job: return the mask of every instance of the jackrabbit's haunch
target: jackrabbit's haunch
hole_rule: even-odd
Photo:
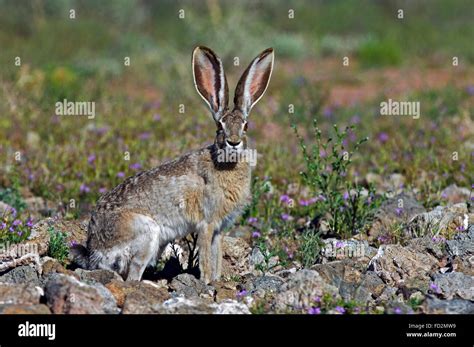
[[[77,245],[72,250],[75,262],[88,269],[102,268],[115,271],[127,280],[140,280],[146,267],[155,263],[168,243],[194,232],[198,235],[200,277],[207,283],[220,277],[222,257],[222,230],[229,225],[240,215],[250,199],[251,169],[249,163],[238,156],[221,156],[222,151],[233,154],[247,150],[246,130],[249,113],[258,100],[262,97],[269,83],[273,67],[274,57],[273,48],[266,49],[253,60],[241,77],[235,90],[234,107],[231,111],[228,106],[229,97],[227,81],[221,60],[210,48],[199,46],[194,49],[192,56],[192,65],[195,87],[210,109],[217,128],[215,140],[212,145],[188,153],[174,160],[130,177],[100,198],[88,224],[88,237],[86,246]],[[237,160],[226,160],[221,158],[237,158]]]

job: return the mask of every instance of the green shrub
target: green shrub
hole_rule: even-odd
[[[313,229],[309,229],[304,231],[301,237],[300,245],[298,251],[298,255],[304,267],[309,267],[317,262],[320,255],[321,249],[322,247],[320,237],[320,233]]]
[[[50,237],[48,252],[48,256],[57,259],[62,265],[66,264],[69,254],[69,248],[67,244],[67,233],[54,229],[54,227],[50,227],[48,230]]]
[[[324,141],[315,118],[312,125],[316,141],[309,149],[304,140],[298,132],[296,125],[291,124],[299,140],[306,168],[301,174],[304,184],[310,188],[317,202],[308,206],[308,212],[312,217],[322,216],[328,223],[330,232],[344,238],[349,237],[353,234],[361,232],[363,227],[372,217],[373,211],[379,204],[379,200],[375,195],[374,188],[370,186],[368,190],[365,189],[356,182],[351,181],[349,177],[349,166],[351,165],[354,153],[358,151],[361,144],[368,140],[367,138],[359,140],[354,143],[352,151],[347,150],[345,143],[349,143],[349,133],[354,131],[354,126],[347,127],[342,133],[334,124],[335,138]]]
[[[375,67],[386,66],[399,65],[402,60],[402,55],[400,47],[391,41],[386,40],[369,39],[365,43],[361,44],[357,52],[358,57],[362,66],[367,67]]]

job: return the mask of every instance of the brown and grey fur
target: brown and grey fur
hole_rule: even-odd
[[[177,159],[131,177],[100,198],[90,220],[86,247],[76,246],[73,251],[77,263],[90,269],[101,268],[115,270],[126,280],[140,280],[146,266],[155,263],[168,243],[194,232],[198,232],[199,264],[202,279],[207,282],[218,279],[221,273],[222,249],[221,231],[238,217],[250,199],[251,170],[247,161],[219,162],[217,153],[221,150],[240,151],[246,148],[247,117],[252,107],[261,97],[268,86],[273,66],[273,49],[267,49],[254,59],[240,79],[236,89],[233,111],[228,108],[228,86],[221,61],[213,51],[205,47],[198,47],[193,51],[192,66],[196,89],[209,106],[217,127],[216,137],[213,145],[188,153]]]

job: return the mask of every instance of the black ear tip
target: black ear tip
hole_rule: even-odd
[[[213,55],[215,55],[214,51],[208,47],[206,46],[200,45],[195,47],[193,52],[201,51],[212,54]]]
[[[259,56],[259,59],[261,59],[268,56],[273,54],[274,53],[274,49],[270,47],[270,48],[265,49]]]

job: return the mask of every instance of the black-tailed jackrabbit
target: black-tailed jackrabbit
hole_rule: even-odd
[[[168,243],[194,232],[198,233],[200,277],[207,283],[220,277],[222,256],[221,230],[230,224],[240,214],[250,198],[251,169],[248,161],[238,156],[221,155],[222,153],[235,154],[246,150],[247,119],[251,109],[264,93],[268,85],[272,71],[274,58],[273,49],[267,49],[255,58],[243,74],[236,87],[233,111],[228,108],[228,85],[221,60],[211,49],[202,46],[194,49],[192,57],[192,65],[195,85],[198,92],[210,107],[217,131],[214,144],[184,155],[177,159],[129,178],[100,198],[89,222],[87,246],[74,246],[73,253],[77,264],[90,269],[101,268],[114,270],[127,280],[140,280],[147,265],[155,263]]]

